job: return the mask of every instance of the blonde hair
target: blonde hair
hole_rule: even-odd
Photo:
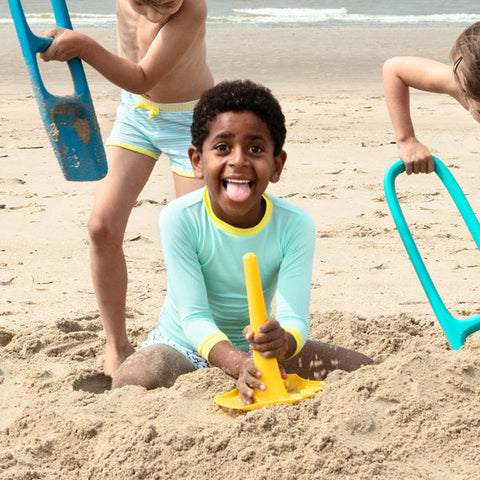
[[[480,102],[480,21],[466,28],[456,41],[450,52],[450,59],[453,63],[455,76],[459,85],[464,92],[466,96]]]

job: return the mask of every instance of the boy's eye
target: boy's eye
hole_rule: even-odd
[[[224,152],[228,151],[229,148],[228,147],[226,144],[220,144],[215,146],[215,150],[222,152]]]
[[[249,148],[249,151],[256,154],[264,152],[262,147],[258,145],[254,145]]]

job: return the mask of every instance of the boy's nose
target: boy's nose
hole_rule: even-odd
[[[229,159],[230,163],[236,166],[241,166],[245,164],[246,162],[246,157],[242,149],[238,148],[240,149],[234,149],[231,154]]]

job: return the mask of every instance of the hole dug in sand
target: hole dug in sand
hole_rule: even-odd
[[[74,381],[72,386],[74,390],[79,390],[91,393],[97,394],[101,394],[107,391],[111,390],[111,386],[112,382],[111,378],[101,373],[96,374],[84,375]]]

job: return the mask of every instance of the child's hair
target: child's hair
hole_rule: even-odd
[[[211,122],[219,115],[226,112],[252,112],[257,116],[267,125],[274,143],[274,156],[278,155],[282,150],[285,140],[286,134],[285,119],[279,103],[268,88],[248,80],[238,81],[224,81],[204,92],[194,110],[191,128],[192,144],[198,151],[202,153],[202,146],[209,133]]]
[[[454,66],[454,70],[457,81],[462,89],[469,98],[480,101],[480,21],[466,28],[462,34],[458,37],[450,53],[450,58]]]

